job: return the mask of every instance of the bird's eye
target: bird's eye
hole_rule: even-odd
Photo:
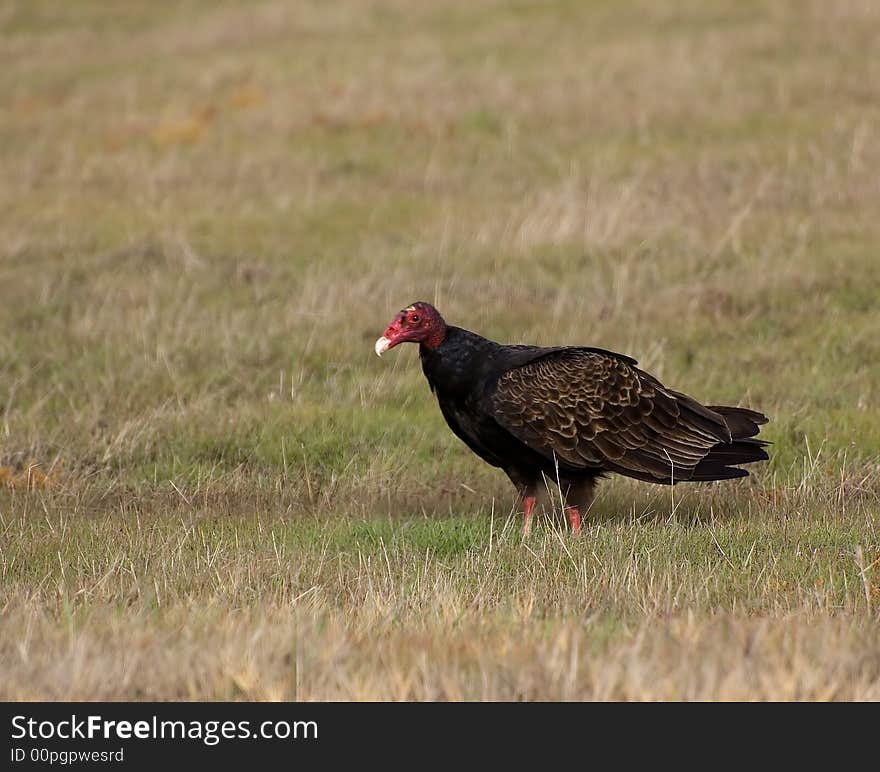
[[[420,321],[420,317],[417,315],[412,315],[409,320],[413,323],[417,323]]]

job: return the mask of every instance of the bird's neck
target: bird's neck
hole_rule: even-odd
[[[420,344],[420,348],[432,350],[436,349],[444,343],[448,333],[449,328],[441,319],[441,323],[437,328],[432,331],[430,335],[423,340]]]
[[[487,365],[491,362],[494,350],[498,348],[498,344],[469,331],[460,328],[449,326],[441,343],[434,348],[421,344],[420,354],[423,370],[433,390],[442,393],[462,393],[468,391],[481,382]]]

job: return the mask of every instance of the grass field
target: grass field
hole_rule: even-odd
[[[6,1],[0,13],[0,699],[880,699],[880,4],[873,2],[406,2]],[[376,359],[371,346],[396,310],[415,299],[434,300],[449,321],[507,342],[584,343],[629,353],[671,386],[714,404],[748,404],[771,415],[772,460],[744,482],[665,489],[621,479],[605,484],[578,540],[544,522],[523,542],[510,483],[473,456],[447,431],[411,346]]]

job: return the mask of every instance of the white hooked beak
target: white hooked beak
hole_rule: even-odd
[[[391,340],[383,336],[376,341],[374,349],[377,356],[381,356],[385,351],[387,351],[391,344]]]

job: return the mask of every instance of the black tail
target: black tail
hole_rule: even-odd
[[[744,408],[721,406],[710,406],[708,409],[722,416],[730,429],[732,440],[743,439],[756,436],[760,430],[760,426],[766,424],[769,420],[766,416],[759,412]]]
[[[720,443],[712,448],[706,456],[697,464],[688,480],[693,481],[708,481],[729,479],[748,476],[748,470],[737,468],[741,464],[746,464],[770,459],[764,447],[769,444],[763,440],[753,439],[760,431],[760,426],[768,422],[767,417],[756,411],[743,408],[722,406],[709,406],[710,410],[722,416],[730,429],[732,441],[728,443]]]

